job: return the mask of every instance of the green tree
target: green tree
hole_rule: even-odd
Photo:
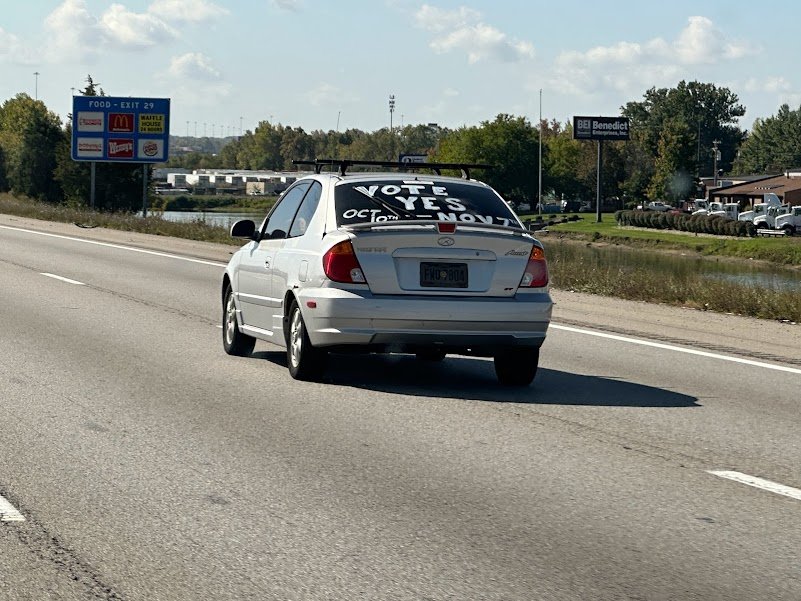
[[[666,199],[674,202],[688,197],[694,187],[693,178],[691,174],[694,162],[692,155],[688,151],[691,147],[694,136],[683,119],[672,119],[664,122],[658,140],[658,150],[654,165],[654,174],[647,189],[648,197],[655,200],[660,199]]]
[[[27,94],[21,93],[14,98],[5,102],[0,109],[0,147],[3,153],[5,178],[8,188],[14,193],[55,203],[61,199],[61,190],[53,178],[53,172],[56,165],[56,150],[63,137],[60,118],[54,113],[48,110],[42,101],[32,99]]]
[[[477,176],[493,187],[509,201],[515,203],[531,201],[535,198],[538,181],[538,149],[539,139],[537,131],[526,118],[500,114],[492,121],[484,121],[477,127],[464,127],[447,133],[441,141],[435,159],[441,162],[455,162],[488,164],[494,167]]]
[[[719,88],[713,84],[681,81],[675,88],[648,89],[641,102],[629,102],[622,109],[622,114],[630,118],[633,130],[640,130],[640,142],[649,155],[655,158],[661,154],[680,155],[682,165],[695,158],[690,173],[694,176],[710,175],[713,169],[712,142],[717,139],[720,143],[721,159],[718,163],[718,168],[729,171],[745,135],[737,125],[737,119],[745,114],[745,109],[739,102],[738,97],[727,88]],[[687,134],[680,136],[671,135],[663,137],[668,122],[683,122]],[[672,143],[682,143],[685,147],[678,151],[667,150],[665,144]]]
[[[788,104],[783,104],[776,115],[763,119],[756,120],[751,131],[748,135],[740,150],[739,156],[735,162],[734,167],[738,172],[757,174],[779,173],[789,168],[801,165],[801,109],[791,110]]]

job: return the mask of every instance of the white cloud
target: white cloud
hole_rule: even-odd
[[[56,60],[79,60],[98,52],[104,41],[104,35],[98,20],[89,13],[84,0],[66,0],[46,17],[44,25],[45,30],[48,35],[48,53]]]
[[[415,20],[418,27],[434,33],[436,37],[429,44],[434,51],[440,53],[459,51],[467,55],[469,64],[473,64],[483,60],[492,60],[506,62],[514,62],[534,58],[534,46],[529,42],[509,39],[507,35],[494,27],[483,23],[481,13],[465,6],[455,10],[444,10],[424,4],[415,14]]]
[[[221,72],[214,66],[209,58],[200,53],[188,53],[172,57],[168,69],[156,75],[162,87],[171,89],[170,96],[176,106],[201,109],[218,106],[229,99],[232,93],[232,85],[223,79]]]
[[[203,81],[205,82],[218,81],[220,77],[220,73],[211,63],[208,57],[200,53],[189,53],[172,58],[167,73],[170,77],[183,80],[194,81]]]
[[[551,85],[571,93],[589,93],[613,90],[630,94],[653,86],[672,85],[690,73],[689,68],[701,64],[714,64],[756,53],[757,49],[748,44],[728,41],[720,30],[716,28],[711,20],[705,17],[689,17],[687,26],[681,30],[673,43],[660,38],[655,38],[644,43],[620,42],[611,46],[593,48],[585,52],[564,52],[556,58]]]
[[[33,65],[39,62],[33,49],[25,45],[19,37],[0,28],[0,63],[12,63],[24,65]]]
[[[788,81],[783,77],[780,76],[776,77],[768,77],[759,79],[755,78],[750,78],[745,82],[744,87],[747,92],[770,92],[774,93],[781,92],[788,92],[792,87],[789,81]]]
[[[169,19],[176,23],[197,22],[226,14],[226,10],[206,0],[155,0],[145,13],[132,12],[122,4],[112,3],[98,18],[90,13],[85,0],[64,0],[45,20],[45,30],[48,35],[50,56],[57,60],[67,60],[82,59],[111,50],[128,50],[152,47],[170,42],[179,37],[179,32],[164,19]]]
[[[178,33],[164,21],[153,15],[145,13],[140,14],[131,12],[119,4],[112,4],[102,16],[100,22],[103,33],[109,42],[128,47],[145,47],[157,45],[178,37]]]
[[[148,9],[148,12],[166,19],[172,19],[193,22],[201,22],[214,19],[229,14],[228,10],[206,0],[154,0]]]

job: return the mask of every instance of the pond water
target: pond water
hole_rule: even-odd
[[[162,218],[169,221],[185,223],[200,221],[212,226],[216,226],[229,229],[231,225],[237,221],[245,219],[252,219],[258,226],[265,217],[266,211],[259,213],[235,212],[222,212],[180,211],[166,211],[153,214],[160,214]]]

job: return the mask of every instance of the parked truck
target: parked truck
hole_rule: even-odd
[[[743,221],[749,221],[754,222],[755,219],[766,214],[768,208],[772,206],[781,206],[782,203],[780,198],[775,193],[765,193],[763,196],[763,202],[754,204],[752,209],[747,211],[741,212],[738,217],[738,220]]]
[[[787,235],[794,235],[797,231],[801,230],[801,205],[797,205],[791,207],[789,212],[785,214],[776,216],[773,229],[785,231]]]
[[[775,229],[775,224],[776,220],[779,216],[788,214],[790,211],[790,205],[782,205],[780,206],[773,206],[769,207],[764,215],[759,216],[754,218],[754,226],[758,229]]]

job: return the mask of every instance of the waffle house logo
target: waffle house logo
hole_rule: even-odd
[[[133,113],[109,113],[108,117],[109,131],[113,133],[132,133],[134,130],[134,117]]]
[[[139,115],[139,133],[146,134],[163,134],[165,131],[165,114],[158,114],[144,113]]]

